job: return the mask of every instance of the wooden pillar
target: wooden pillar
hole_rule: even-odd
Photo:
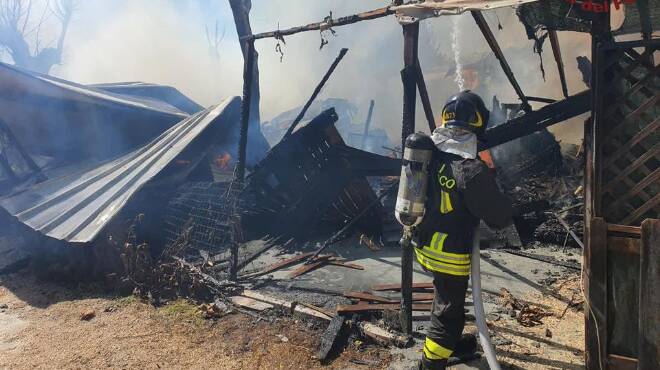
[[[402,131],[402,149],[404,148],[406,138],[415,131],[415,118],[416,96],[416,70],[418,47],[419,23],[415,23],[403,26],[404,46],[404,67],[401,72],[403,84],[403,108]],[[402,248],[401,268],[402,272],[401,283],[402,290],[401,309],[401,321],[403,332],[408,335],[412,335],[412,295],[413,273],[413,253],[412,246]]]
[[[241,121],[239,142],[238,151],[238,157],[235,178],[240,182],[244,181],[247,144],[247,140],[249,123],[250,109],[252,86],[254,55],[254,41],[252,40],[247,43],[246,57],[244,61],[243,80],[243,92],[241,108]]]
[[[660,219],[647,219],[642,224],[642,229],[640,255],[640,267],[639,317],[638,370],[651,370],[660,368],[660,292],[659,288],[660,278]]]
[[[362,150],[366,150],[366,143],[370,128],[375,101],[372,99],[369,106],[368,113],[365,123],[364,131],[361,144],[361,148]]]
[[[585,310],[585,363],[588,370],[599,370],[602,365],[605,369],[607,350],[607,245],[607,224],[603,218],[598,217],[592,219],[590,223],[590,229],[586,247],[584,251],[585,268],[584,277],[587,281],[585,292],[587,299]]]
[[[606,369],[607,363],[607,222],[601,217],[600,206],[600,164],[600,140],[605,134],[599,124],[603,110],[603,96],[601,71],[605,62],[599,53],[599,44],[611,37],[609,30],[609,13],[597,14],[593,18],[591,31],[592,41],[592,69],[591,84],[592,88],[591,103],[592,116],[585,130],[585,226],[585,236],[586,240],[583,258],[584,280],[585,293],[587,299],[585,313],[585,363],[587,370],[597,370]]]

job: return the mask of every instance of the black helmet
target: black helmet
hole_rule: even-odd
[[[466,90],[450,97],[447,101],[442,112],[442,126],[455,126],[463,128],[472,132],[480,136],[485,132],[489,117],[489,113],[483,101],[478,95]]]

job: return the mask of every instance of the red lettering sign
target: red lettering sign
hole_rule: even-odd
[[[610,6],[610,2],[606,0],[602,1],[598,1],[586,0],[582,1],[572,0],[566,0],[569,4],[574,5],[579,5],[582,10],[597,13],[609,12]],[[621,5],[631,5],[635,3],[635,0],[611,0],[611,3],[617,11],[621,8]]]

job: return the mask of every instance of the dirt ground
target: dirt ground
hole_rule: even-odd
[[[59,285],[38,281],[29,275],[20,273],[0,276],[0,369],[77,369],[100,368],[133,369],[309,369],[386,368],[390,359],[389,350],[376,347],[361,348],[361,344],[353,342],[342,355],[326,366],[321,366],[315,356],[321,332],[291,318],[284,318],[270,324],[242,314],[231,314],[217,320],[203,320],[194,306],[182,300],[156,309],[132,297],[120,298],[98,295],[98,289],[87,287],[66,288]],[[81,315],[93,312],[94,317],[88,321],[81,320]],[[359,366],[352,361],[363,362]]]
[[[23,369],[32,368],[55,369],[111,368],[122,369],[315,369],[359,369],[386,368],[399,358],[388,349],[352,341],[340,357],[323,367],[315,357],[322,329],[286,316],[271,324],[243,314],[231,314],[216,320],[204,320],[195,305],[181,299],[162,307],[155,308],[132,297],[115,297],[103,294],[99,286],[65,286],[39,281],[27,272],[0,276],[0,369]],[[490,316],[489,323],[499,359],[504,369],[584,369],[584,315],[580,310],[582,299],[576,274],[553,283],[547,294],[537,293],[515,298],[541,308],[548,315],[540,319],[541,323],[531,327],[523,326],[504,311]],[[81,316],[94,313],[89,321],[81,320]],[[475,331],[469,324],[465,330]]]
[[[581,309],[583,300],[579,283],[580,277],[576,274],[557,281],[550,286],[554,296],[536,293],[521,297],[517,297],[542,309],[548,316],[541,318],[542,324],[526,327],[509,317],[487,321],[492,332],[497,346],[498,357],[505,368],[514,369],[584,369],[584,314]]]

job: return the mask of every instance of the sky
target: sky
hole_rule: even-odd
[[[66,39],[62,65],[54,67],[51,73],[55,76],[85,84],[126,81],[141,81],[174,86],[204,106],[212,105],[229,96],[240,95],[242,88],[242,59],[230,8],[226,0],[87,0],[79,2]],[[304,103],[342,47],[350,48],[348,53],[318,98],[336,97],[348,99],[358,107],[357,120],[364,120],[370,99],[376,99],[373,126],[384,128],[393,141],[398,141],[401,123],[401,105],[402,31],[394,16],[334,29],[337,35],[323,35],[329,43],[319,50],[321,33],[313,32],[289,36],[281,46],[284,53],[281,62],[274,39],[256,41],[261,79],[261,113],[263,121]],[[485,100],[489,106],[493,93],[503,102],[517,102],[516,97],[470,15],[460,15],[423,21],[420,33],[420,62],[426,74],[429,93],[437,116],[448,96],[459,91],[453,74],[446,74],[454,65],[453,30],[458,30],[456,38],[461,64],[468,65],[484,58],[492,67],[488,76],[480,75]],[[546,43],[543,54],[547,80],[541,78],[538,55],[532,52],[533,42],[528,39],[512,8],[485,12],[485,16],[499,40],[524,91],[527,95],[560,98],[561,92],[550,44]],[[254,33],[295,26],[318,21],[332,13],[335,18],[388,5],[389,0],[253,0],[251,22]],[[569,91],[573,94],[586,89],[577,70],[575,57],[590,52],[587,35],[560,31],[559,36],[569,81]],[[581,123],[574,120],[555,129],[561,140],[578,143],[581,138]],[[219,58],[210,53],[205,27],[213,31],[216,23],[224,37],[219,48]],[[426,129],[423,112],[418,105],[417,128]],[[56,32],[56,24],[51,24],[47,31]],[[504,27],[498,31],[498,22]]]

